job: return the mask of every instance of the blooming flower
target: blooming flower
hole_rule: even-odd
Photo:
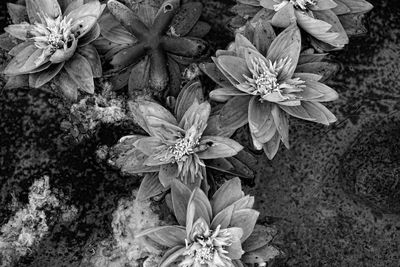
[[[273,247],[269,245],[270,240],[265,231],[263,236],[253,234],[259,213],[253,209],[254,197],[244,195],[242,191],[239,178],[234,178],[223,185],[213,196],[210,202],[204,192],[197,188],[192,191],[176,179],[172,184],[171,194],[174,214],[179,224],[175,226],[162,226],[149,229],[139,234],[136,238],[144,238],[148,244],[155,244],[169,249],[164,255],[159,265],[160,267],[171,266],[174,262],[180,267],[197,267],[201,266],[220,267],[242,266],[246,264],[263,263],[281,253],[271,253]]]
[[[322,76],[314,73],[295,72],[299,59],[301,43],[299,29],[293,24],[275,38],[267,48],[261,40],[269,40],[271,36],[261,36],[257,42],[262,48],[266,55],[261,54],[251,42],[241,34],[237,34],[234,44],[226,51],[217,51],[217,57],[213,59],[215,64],[207,67],[203,67],[204,71],[223,88],[217,88],[210,93],[211,99],[222,102],[227,101],[221,112],[230,122],[231,128],[236,129],[248,123],[255,148],[262,149],[271,160],[278,150],[280,139],[289,149],[289,131],[287,114],[298,118],[328,125],[336,120],[335,116],[320,103],[337,99],[338,95],[333,89],[319,82]]]
[[[138,3],[134,8],[130,8],[115,0],[110,0],[107,5],[111,14],[105,14],[100,20],[102,36],[96,43],[97,47],[104,53],[106,60],[109,60],[112,67],[112,72],[118,72],[117,76],[112,79],[113,86],[117,89],[128,85],[130,92],[151,89],[157,93],[162,92],[169,84],[173,88],[179,88],[180,82],[180,74],[179,63],[186,65],[203,55],[207,47],[205,42],[201,39],[210,29],[209,24],[199,21],[202,10],[202,3],[194,2],[182,4],[176,0],[165,0],[158,9],[147,3]]]
[[[347,32],[352,34],[356,25],[354,23],[348,23],[348,19],[347,14],[360,14],[365,13],[372,9],[372,5],[364,0],[237,0],[238,3],[234,9],[241,17],[245,17],[253,16],[257,19],[261,17],[266,20],[270,20],[273,26],[285,28],[294,22],[312,37],[312,44],[319,49],[327,51],[342,48],[349,42]]]
[[[9,54],[14,57],[4,70],[5,75],[29,78],[29,86],[37,88],[52,80],[55,84],[59,86],[64,94],[70,98],[76,99],[78,87],[85,92],[93,94],[94,90],[93,77],[101,77],[101,67],[99,55],[94,47],[89,44],[99,36],[100,30],[97,21],[105,6],[96,1],[85,4],[81,1],[72,1],[38,0],[26,0],[26,10],[30,23],[25,21],[7,26],[4,30],[14,37],[23,41],[10,50]],[[25,9],[25,7],[17,5],[9,5],[10,9]],[[21,19],[15,18],[16,23]]]
[[[194,187],[202,182],[206,182],[206,160],[235,156],[243,147],[235,141],[226,137],[204,135],[211,109],[209,102],[202,102],[197,97],[181,99],[185,93],[181,93],[178,97],[175,109],[176,116],[172,115],[167,109],[152,101],[144,100],[138,100],[131,104],[131,110],[137,122],[150,136],[135,135],[123,137],[114,149],[115,158],[110,160],[124,172],[129,174],[158,172],[158,176],[162,186],[168,188],[174,179],[178,178]],[[143,183],[146,184],[146,177]]]

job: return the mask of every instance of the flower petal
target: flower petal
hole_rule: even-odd
[[[186,218],[189,200],[191,196],[192,193],[190,189],[180,181],[178,179],[174,179],[171,184],[171,192],[173,208],[175,217],[180,225],[185,226],[186,224]]]
[[[64,66],[64,62],[56,64],[49,65],[51,66],[47,68],[47,69],[41,72],[29,74],[29,86],[33,88],[38,88],[42,86],[54,78],[60,71],[63,67]]]
[[[240,179],[236,177],[224,183],[214,194],[211,199],[211,203],[213,214],[215,215],[217,214],[244,196],[244,194],[241,187],[241,183]]]
[[[244,83],[246,82],[244,75],[251,77],[252,75],[248,68],[247,63],[246,65],[246,60],[243,58],[232,56],[219,56],[216,60],[221,67],[230,77],[234,79],[235,82],[234,85]]]
[[[225,102],[232,98],[234,96],[244,96],[248,95],[248,94],[239,90],[232,86],[229,87],[219,88],[212,90],[209,94],[210,99],[211,99],[214,101],[221,102]]]
[[[176,246],[180,246],[185,245],[185,241],[186,233],[185,228],[181,226],[159,226],[161,227],[150,228],[152,229],[145,230],[138,234],[135,238],[139,238],[144,237],[149,239],[154,242],[162,246],[170,248]]]
[[[292,25],[279,34],[276,38],[272,43],[268,51],[267,58],[273,62],[277,62],[277,61],[286,59],[286,58],[290,59],[290,67],[287,73],[280,74],[282,77],[282,79],[291,78],[297,65],[300,53],[301,47],[301,39],[300,32],[296,24],[292,24]]]
[[[203,136],[200,140],[200,145],[205,145],[209,147],[204,151],[197,153],[200,159],[210,159],[230,157],[236,155],[244,147],[235,141],[229,138],[217,136]]]
[[[214,81],[214,82],[223,87],[228,87],[232,85],[229,81],[219,69],[215,63],[201,63],[199,66],[202,71]]]
[[[29,36],[29,31],[30,31],[32,27],[29,23],[23,22],[19,24],[11,24],[4,28],[4,31],[8,33],[14,37],[18,39],[26,41]]]
[[[159,104],[153,101],[144,100],[139,98],[138,100],[132,101],[128,103],[131,116],[132,116],[135,120],[145,131],[151,135],[154,135],[152,129],[147,126],[146,119],[149,115],[150,116],[156,117],[170,123],[170,124],[177,125],[177,122],[174,116],[165,108]]]
[[[276,131],[275,134],[272,139],[267,142],[268,143],[263,144],[263,149],[265,154],[267,155],[268,159],[272,160],[276,154],[279,148],[280,140],[280,135],[278,131]]]
[[[203,89],[201,84],[199,80],[194,80],[186,84],[179,94],[176,101],[175,110],[176,117],[178,121],[181,121],[183,116],[190,107],[196,100],[200,103],[204,102],[204,98]]]
[[[148,200],[148,199],[158,195],[162,193],[165,189],[160,182],[157,173],[147,173],[144,177],[140,185],[137,195],[137,200],[140,201]]]
[[[218,214],[214,215],[213,219],[211,223],[211,229],[214,229],[220,226],[222,230],[223,229],[227,228],[229,225],[230,224],[234,209],[234,207],[235,206],[231,205],[221,210],[223,211],[218,212]]]
[[[204,219],[208,226],[209,225],[210,225],[212,217],[213,212],[212,211],[211,205],[207,197],[203,191],[199,188],[195,188],[197,189],[194,189],[189,200],[188,205],[188,212],[189,214],[190,207],[193,203],[194,211],[193,220],[191,220],[195,222],[195,221],[200,218]],[[187,221],[187,223],[191,223],[188,220]]]
[[[276,27],[283,28],[287,28],[291,24],[296,22],[296,17],[294,13],[295,12],[293,4],[286,4],[276,12],[271,21],[271,24]]]
[[[74,101],[76,101],[78,96],[78,84],[75,83],[65,70],[61,70],[57,76],[53,79],[53,82],[61,89],[61,93],[69,100]]]
[[[240,241],[244,242],[251,234],[252,233],[259,215],[259,212],[255,210],[251,209],[242,209],[234,212],[232,217],[231,224],[229,224],[233,227],[238,227],[242,229],[243,230],[243,234]]]
[[[245,125],[248,121],[248,108],[249,102],[252,96],[235,96],[228,101],[223,107],[220,112],[220,119],[221,127],[224,128],[237,129]]]
[[[92,68],[86,58],[76,52],[73,57],[65,63],[65,69],[72,79],[78,84],[80,89],[90,94],[94,94],[94,85]]]
[[[253,97],[249,103],[248,117],[249,123],[249,128],[253,139],[262,144],[268,141],[274,136],[276,129],[275,125],[271,111],[274,105],[268,102],[260,102],[257,97]],[[261,149],[263,147],[256,145],[259,143],[253,143],[257,149]]]
[[[85,57],[89,63],[91,67],[93,74],[93,78],[98,78],[102,76],[102,67],[100,57],[96,49],[93,45],[85,45],[87,46],[80,47],[78,51],[78,53]]]

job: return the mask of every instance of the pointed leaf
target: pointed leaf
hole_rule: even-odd
[[[263,144],[263,149],[265,154],[267,155],[268,159],[272,160],[275,156],[279,148],[280,140],[280,135],[278,131],[276,131],[275,134],[272,139],[267,142],[268,143]]]
[[[175,112],[177,120],[181,122],[182,118],[186,112],[194,102],[196,99],[200,103],[204,102],[204,98],[203,89],[201,84],[199,80],[195,80],[191,82],[190,82],[184,86],[184,87],[179,94],[176,101]]]
[[[78,96],[78,84],[76,84],[65,70],[61,70],[58,75],[54,78],[53,82],[61,89],[61,93],[69,100],[74,101],[76,101]]]
[[[90,65],[87,59],[80,54],[76,53],[70,60],[65,63],[64,67],[67,72],[74,82],[78,84],[80,89],[90,94],[94,94],[94,88],[93,73]]]
[[[211,159],[229,157],[236,155],[239,151],[243,149],[241,145],[235,141],[229,138],[217,136],[203,136],[200,140],[200,145],[206,145],[208,148],[204,151],[197,153],[200,159]]]
[[[52,64],[49,68],[41,72],[29,74],[29,86],[34,88],[38,88],[42,86],[54,78],[60,71],[63,67],[64,66],[64,62],[56,64]]]
[[[157,227],[146,230],[140,233],[136,236],[136,238],[143,237],[149,238],[151,240],[162,246],[170,248],[170,247],[179,246],[185,245],[185,241],[186,233],[185,228],[180,226],[159,226],[161,227]]]
[[[221,229],[223,229],[228,228],[229,224],[230,224],[234,209],[234,207],[235,206],[231,205],[225,208],[217,214],[215,215],[211,223],[211,229],[216,229],[220,224]]]
[[[17,4],[11,3],[7,3],[8,14],[9,14],[13,24],[18,24],[28,20],[28,16],[27,15],[25,6]]]
[[[188,205],[188,207],[189,211],[192,204],[194,208],[193,222],[200,218],[203,218],[208,225],[210,225],[213,213],[210,202],[205,194],[200,188],[195,188],[197,189],[194,189],[189,200]],[[188,216],[186,222],[186,223],[190,223],[190,221],[188,221]]]
[[[201,15],[202,11],[202,4],[198,2],[190,2],[182,5],[179,9],[177,13],[174,17],[170,25],[170,28],[173,35],[178,36],[183,36],[187,35],[194,26],[199,19]]]
[[[177,246],[172,248],[165,253],[163,257],[160,261],[160,263],[159,267],[167,267],[172,266],[172,265],[180,256],[181,258],[183,254],[186,250],[186,248],[182,246]]]
[[[175,216],[177,220],[180,225],[185,226],[186,224],[186,219],[187,211],[189,200],[191,196],[191,190],[185,185],[181,182],[176,179],[172,182],[171,187],[171,192],[173,208]]]
[[[93,77],[96,78],[100,78],[102,75],[102,69],[100,57],[96,49],[93,45],[85,45],[87,46],[80,47],[78,51],[78,53],[85,57],[86,59],[89,63],[91,67],[93,73]]]
[[[241,239],[243,243],[251,234],[252,233],[259,215],[259,212],[255,210],[251,209],[240,209],[242,210],[235,211],[232,216],[231,223],[230,225],[233,227],[238,227],[242,229],[243,231],[243,235]]]
[[[160,182],[157,173],[149,173],[144,176],[144,177],[140,185],[137,195],[137,200],[140,201],[148,200],[148,199],[158,195],[162,193],[165,189]]]
[[[224,209],[243,197],[245,195],[244,194],[241,188],[241,183],[240,179],[236,177],[224,183],[216,192],[213,196],[211,200],[212,210],[215,215],[222,211]]]
[[[221,127],[225,128],[236,129],[240,128],[248,122],[248,108],[249,102],[252,96],[235,96],[226,103],[221,110],[220,115],[220,119]]]

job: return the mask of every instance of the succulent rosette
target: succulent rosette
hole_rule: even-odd
[[[168,188],[173,180],[177,178],[193,188],[206,181],[206,160],[235,156],[243,147],[235,141],[227,137],[213,136],[206,135],[207,123],[211,109],[209,102],[201,102],[195,97],[192,102],[180,101],[179,97],[175,109],[176,117],[168,110],[154,101],[139,99],[131,103],[130,108],[136,121],[150,136],[135,135],[123,137],[113,149],[112,153],[114,156],[109,160],[110,164],[116,166],[124,173],[132,174],[139,173],[158,173],[158,179],[154,179],[151,174],[145,177],[141,187],[151,186],[161,187]]]
[[[149,229],[142,232],[135,238],[142,238],[151,246],[167,250],[159,263],[160,267],[172,266],[189,267],[205,266],[214,267],[223,267],[240,266],[264,263],[280,254],[279,250],[268,244],[271,240],[265,226],[255,226],[259,213],[253,209],[254,197],[243,194],[239,178],[235,178],[222,185],[209,201],[204,192],[197,188],[192,191],[186,186],[177,180],[173,182],[171,191],[173,211],[179,225],[173,226],[162,226]],[[261,237],[260,232],[264,233]]]
[[[347,33],[352,34],[357,34],[360,30],[356,27],[362,27],[361,23],[357,23],[357,16],[370,11],[373,7],[370,3],[364,0],[237,0],[238,4],[232,9],[242,18],[254,17],[258,20],[259,16],[271,21],[272,25],[277,27],[286,28],[295,21],[299,27],[310,35],[314,46],[322,50],[327,51],[343,48],[349,41]]]
[[[210,98],[216,101],[225,102],[220,115],[221,124],[228,128],[236,129],[248,123],[254,147],[258,149],[263,149],[268,158],[272,159],[276,154],[281,140],[288,149],[289,147],[289,132],[288,115],[302,119],[327,125],[336,121],[336,117],[320,102],[335,101],[339,96],[333,89],[320,82],[322,76],[318,74],[305,72],[309,67],[303,67],[302,72],[297,72],[301,46],[300,33],[298,28],[293,24],[282,32],[271,42],[257,42],[264,55],[246,38],[242,34],[237,34],[235,41],[227,50],[217,51],[216,56],[213,60],[215,64],[206,64],[201,68],[221,87],[210,92]],[[258,40],[271,40],[270,35],[260,35]]]
[[[137,91],[152,89],[153,93],[160,94],[169,84],[171,88],[179,88],[181,76],[180,64],[188,64],[202,57],[207,50],[207,45],[201,38],[209,31],[210,27],[207,23],[199,21],[202,10],[202,4],[197,2],[191,2],[181,5],[180,0],[166,0],[157,8],[145,2],[136,4],[131,8],[115,0],[110,0],[107,5],[110,12],[104,15],[100,21],[102,38],[97,41],[96,45],[112,67],[111,73],[119,73],[112,80],[115,91],[127,85],[132,95]],[[178,92],[170,93],[176,96]]]
[[[94,84],[93,77],[101,77],[101,67],[100,58],[94,46],[89,44],[99,36],[100,30],[97,20],[105,7],[97,1],[91,1],[85,4],[83,0],[68,1],[64,0],[26,0],[26,6],[11,4],[7,5],[14,23],[5,28],[6,32],[19,40],[18,44],[8,52],[13,58],[4,70],[4,74],[12,77],[9,87],[19,79],[29,81],[29,87],[38,88],[51,81],[59,87],[64,95],[72,99],[77,99],[77,88],[90,94],[94,94]],[[30,22],[23,21],[26,17]]]

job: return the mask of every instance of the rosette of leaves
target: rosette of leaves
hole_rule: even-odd
[[[169,188],[173,180],[178,178],[188,185],[193,188],[202,184],[207,188],[206,172],[207,160],[231,157],[237,154],[243,147],[231,138],[207,135],[206,128],[211,109],[210,105],[207,101],[201,102],[195,97],[192,102],[184,101],[179,101],[183,98],[179,97],[175,109],[176,117],[168,110],[154,101],[139,99],[131,103],[130,108],[136,121],[150,136],[138,135],[124,136],[111,152],[110,164],[119,168],[122,172],[127,174],[148,173],[143,180],[140,191],[142,190],[160,193],[157,189]],[[154,187],[154,190],[149,190],[148,187]],[[146,194],[146,198],[154,195]]]
[[[160,267],[173,266],[183,266],[187,267],[206,266],[214,267],[249,266],[260,265],[279,255],[280,251],[269,244],[271,240],[270,233],[266,227],[255,224],[260,213],[253,209],[254,197],[244,194],[241,188],[240,179],[236,178],[224,183],[209,201],[204,192],[197,188],[192,191],[186,186],[177,180],[173,181],[171,190],[173,211],[179,225],[171,226],[170,225],[157,227],[146,230],[135,237],[142,238],[148,245],[166,250],[159,264]]]
[[[191,2],[181,5],[179,0],[167,0],[157,9],[146,3],[138,3],[133,10],[115,0],[110,0],[107,5],[111,14],[104,15],[100,21],[102,28],[102,38],[95,43],[112,67],[111,71],[120,73],[111,80],[116,90],[128,85],[130,93],[135,94],[135,91],[145,91],[151,89],[150,94],[160,94],[169,84],[171,88],[180,88],[181,73],[179,63],[188,64],[201,57],[207,49],[206,43],[201,39],[210,29],[209,25],[199,20],[202,9],[201,3]],[[170,93],[176,96],[177,92]]]
[[[6,67],[3,73],[11,77],[5,88],[10,88],[27,84],[31,87],[38,88],[51,81],[57,86],[66,97],[73,100],[77,99],[78,89],[90,94],[94,94],[94,77],[100,77],[102,73],[101,68],[100,58],[95,48],[91,43],[100,35],[100,28],[97,21],[106,6],[96,1],[91,1],[85,4],[83,0],[70,1],[66,0],[26,0],[26,6],[14,4],[7,4],[14,24],[10,25],[5,28],[6,33],[17,39],[17,44],[8,52],[13,58]]]
[[[202,67],[206,74],[210,76],[220,87],[210,92],[210,99],[221,102],[226,102],[220,112],[218,124],[227,129],[236,129],[248,123],[254,147],[263,150],[270,160],[276,155],[281,140],[288,149],[289,147],[289,130],[288,115],[302,119],[327,125],[336,121],[336,117],[321,103],[336,100],[339,96],[333,89],[320,82],[322,75],[311,72],[317,70],[316,66],[308,65],[301,68],[298,67],[301,45],[299,29],[293,24],[282,32],[274,40],[273,30],[270,25],[268,30],[264,30],[268,23],[265,24],[257,32],[256,44],[260,49],[259,51],[250,41],[241,34],[237,34],[235,41],[227,50],[218,50],[214,59],[214,64],[207,64]]]
[[[266,20],[270,20],[272,25],[281,28],[286,28],[294,22],[311,37],[311,43],[317,48],[324,51],[334,50],[343,48],[349,41],[348,36],[364,32],[363,26],[360,21],[363,14],[371,10],[373,7],[370,3],[364,0],[237,0],[237,5],[232,9],[238,14],[239,18],[234,19],[233,24],[238,26],[249,17],[253,17],[257,19],[261,17]]]

